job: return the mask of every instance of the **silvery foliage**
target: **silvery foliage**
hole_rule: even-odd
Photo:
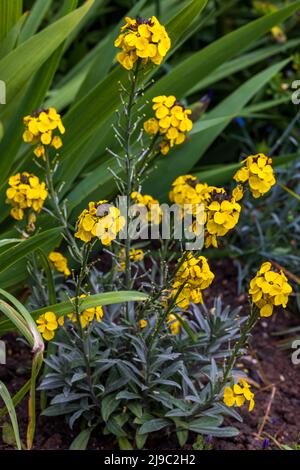
[[[49,406],[42,414],[49,416],[65,415],[71,429],[77,421],[86,426],[93,427],[101,424],[104,434],[113,434],[119,439],[123,437],[132,440],[139,449],[143,447],[150,433],[161,430],[165,433],[176,431],[180,445],[184,445],[190,432],[213,435],[222,437],[236,435],[238,431],[232,427],[222,427],[224,416],[230,415],[240,420],[239,415],[232,409],[227,408],[222,401],[222,393],[216,394],[214,390],[222,375],[222,369],[233,345],[239,336],[241,321],[239,314],[240,308],[232,309],[228,306],[224,307],[219,298],[214,300],[214,307],[209,309],[202,305],[193,305],[187,315],[189,327],[186,331],[182,326],[178,335],[172,335],[168,326],[158,335],[149,351],[149,340],[155,330],[156,322],[156,313],[147,312],[148,327],[143,331],[138,328],[139,311],[132,304],[130,310],[130,325],[120,321],[121,305],[116,305],[105,309],[105,314],[102,322],[91,324],[86,339],[90,354],[90,362],[95,403],[91,395],[84,362],[80,353],[71,336],[60,331],[54,340],[58,350],[46,360],[49,369],[39,388],[46,391],[49,398]]]

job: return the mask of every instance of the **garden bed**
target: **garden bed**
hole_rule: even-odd
[[[280,350],[276,342],[278,337],[274,338],[273,333],[282,330],[295,324],[294,318],[287,312],[280,312],[267,321],[261,320],[255,329],[250,344],[249,353],[238,362],[242,370],[246,370],[255,392],[255,409],[250,414],[244,406],[241,412],[244,418],[244,423],[239,423],[234,420],[229,424],[235,426],[240,430],[240,434],[234,438],[221,439],[213,438],[213,448],[217,450],[226,449],[234,450],[261,449],[266,443],[267,435],[271,435],[278,443],[290,445],[298,440],[300,413],[300,382],[294,379],[300,371],[300,367],[292,364],[290,350],[286,351]],[[17,392],[29,377],[31,362],[31,357],[29,349],[13,335],[8,335],[6,339],[8,356],[7,367],[1,366],[0,373],[0,380],[5,380],[11,392]],[[213,286],[205,294],[205,301],[209,305],[216,294],[221,293],[225,304],[240,305],[245,315],[248,308],[246,295],[237,296],[236,289],[236,269],[230,261],[219,261],[211,264],[216,276]],[[34,445],[34,449],[68,449],[72,441],[78,433],[77,426],[72,432],[61,418],[51,418],[39,416],[37,423],[37,431]],[[97,450],[103,449],[107,450],[118,449],[112,438],[101,435],[98,429],[90,441],[89,448]],[[164,440],[152,438],[148,443],[147,448],[151,449],[178,449],[177,439],[170,436]],[[27,403],[25,399],[22,404],[17,408],[20,427],[23,439],[26,433],[27,419]],[[192,435],[185,448],[190,450],[196,437]],[[0,450],[11,448],[4,443],[0,434]],[[278,445],[270,439],[268,448],[277,449]]]

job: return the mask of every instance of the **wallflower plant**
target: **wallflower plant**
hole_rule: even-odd
[[[232,407],[248,402],[250,412],[254,406],[254,395],[243,372],[235,369],[236,362],[245,349],[252,329],[261,316],[271,316],[274,307],[286,305],[292,290],[283,272],[276,272],[270,263],[265,263],[250,284],[249,294],[252,301],[249,316],[241,318],[238,309],[232,310],[216,298],[211,310],[203,305],[203,293],[214,281],[214,276],[204,252],[187,250],[184,241],[158,239],[158,249],[143,240],[136,240],[128,229],[134,218],[131,208],[135,204],[147,209],[147,217],[142,221],[145,226],[161,226],[163,211],[158,200],[143,191],[143,183],[148,174],[149,161],[161,158],[171,158],[174,146],[184,145],[193,126],[190,109],[179,102],[174,94],[153,97],[151,112],[143,96],[148,68],[160,64],[171,47],[171,41],[165,28],[154,16],[149,19],[128,17],[114,46],[122,50],[117,55],[117,62],[128,71],[128,82],[120,83],[121,108],[117,110],[117,123],[113,125],[116,146],[108,151],[120,169],[118,173],[110,169],[119,193],[126,201],[126,212],[122,212],[116,201],[102,200],[101,187],[96,200],[90,202],[77,215],[76,227],[70,224],[67,201],[63,201],[55,182],[55,175],[60,165],[59,150],[63,145],[64,124],[55,108],[39,110],[24,118],[24,141],[33,146],[36,163],[46,182],[29,173],[18,174],[8,179],[7,202],[13,206],[11,215],[19,222],[23,219],[25,210],[29,209],[38,214],[42,209],[62,227],[63,245],[40,259],[33,259],[31,273],[34,286],[31,301],[36,303],[48,298],[47,310],[36,319],[38,330],[48,345],[45,374],[39,388],[42,392],[43,414],[49,416],[64,415],[71,429],[77,425],[90,434],[96,429],[104,434],[113,434],[121,448],[144,448],[151,433],[160,432],[160,437],[174,432],[181,447],[187,442],[190,432],[219,436],[235,436],[237,429],[222,425],[226,416],[240,417]],[[168,197],[179,206],[181,220],[188,204],[192,222],[189,229],[197,237],[198,231],[196,220],[200,204],[204,209],[203,216],[205,247],[218,247],[218,240],[235,228],[239,221],[246,181],[254,198],[264,195],[276,183],[271,159],[260,154],[247,158],[234,177],[238,184],[231,193],[226,188],[211,186],[192,175],[181,175],[173,183]],[[93,295],[108,291],[132,291],[136,288],[146,293],[148,299],[141,303],[127,302],[108,307],[97,304],[85,308],[84,303]],[[51,303],[56,304],[57,299],[68,301],[67,311],[50,310]],[[40,299],[37,294],[43,287],[40,280],[41,272],[51,281]],[[96,265],[104,255],[109,257],[110,267],[104,271]],[[53,270],[68,278],[57,284]],[[62,253],[66,249],[71,262]]]

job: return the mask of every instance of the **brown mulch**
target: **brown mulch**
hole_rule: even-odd
[[[234,420],[227,420],[226,424],[232,425],[240,429],[240,433],[236,438],[218,439],[213,439],[213,449],[248,450],[262,449],[264,440],[271,435],[275,440],[270,439],[269,448],[279,448],[275,441],[282,444],[291,444],[298,441],[298,435],[300,431],[300,366],[293,365],[291,361],[292,350],[281,350],[278,346],[278,337],[274,333],[295,325],[299,324],[299,319],[287,312],[281,312],[268,319],[261,320],[256,327],[250,342],[250,349],[248,355],[242,358],[239,364],[241,368],[246,371],[252,382],[252,388],[255,393],[255,408],[250,414],[245,407],[241,411],[244,421],[240,423]],[[0,378],[8,387],[12,393],[16,392],[25,382],[29,378],[31,356],[27,347],[13,335],[9,335],[5,338],[7,345],[7,366],[0,366]],[[37,422],[37,428],[34,449],[68,449],[72,441],[78,433],[78,429],[74,431],[70,431],[63,418],[48,418],[39,416]],[[205,302],[210,305],[214,296],[221,295],[225,302],[233,306],[241,305],[246,315],[248,307],[246,295],[242,295],[237,298],[236,291],[236,270],[230,262],[218,261],[213,265],[213,270],[216,274],[216,278],[212,288],[205,293]],[[101,435],[99,430],[91,440],[89,448],[110,450],[118,448],[112,439]],[[148,449],[178,449],[177,439],[170,437],[162,443],[160,439],[154,439],[147,442]],[[18,418],[23,439],[25,440],[27,421],[27,400],[25,399],[17,408]],[[11,449],[2,440],[0,427],[0,450]],[[186,449],[192,449],[193,435]]]

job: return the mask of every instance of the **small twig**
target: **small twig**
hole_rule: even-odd
[[[277,390],[275,386],[273,385],[270,397],[265,414],[261,425],[258,431],[258,437],[260,438],[261,435],[263,431],[270,413],[272,404],[274,400],[276,391]]]

